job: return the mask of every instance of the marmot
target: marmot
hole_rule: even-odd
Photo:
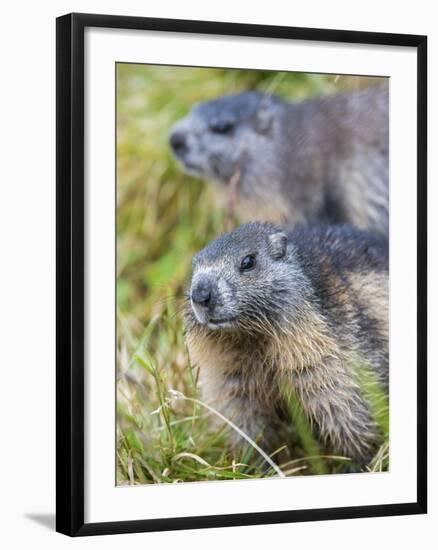
[[[255,220],[294,224],[299,222],[334,223],[348,223],[360,228],[388,235],[388,86],[384,84],[357,91],[296,103],[288,103],[277,97],[252,91],[223,97],[195,105],[189,115],[175,124],[170,135],[170,143],[174,153],[187,173],[224,185],[236,179],[237,191],[237,210],[243,221]]]
[[[356,365],[367,363],[386,393],[388,389],[388,253],[386,239],[348,226],[309,226],[297,227],[288,232],[267,223],[254,222],[243,225],[213,241],[193,258],[193,272],[185,315],[186,340],[192,365],[199,366],[203,398],[239,426],[252,438],[262,437],[263,443],[272,450],[279,444],[278,433],[285,419],[280,388],[285,384],[292,385],[311,424],[326,449],[350,458],[362,465],[371,459],[381,439],[381,434],[356,379]]]

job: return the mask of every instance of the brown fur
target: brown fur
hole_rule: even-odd
[[[236,423],[253,438],[261,437],[263,430],[267,441],[282,444],[272,431],[278,429],[279,420],[276,409],[283,400],[280,389],[292,381],[305,413],[313,426],[317,428],[328,448],[349,457],[367,456],[378,440],[378,431],[363,400],[352,369],[352,364],[360,362],[354,353],[342,349],[330,333],[328,326],[315,312],[309,312],[299,325],[286,329],[278,334],[270,332],[268,337],[249,335],[239,337],[225,333],[218,338],[201,330],[187,331],[187,342],[192,364],[201,366],[201,385],[204,398],[226,416]],[[356,433],[352,409],[359,409],[365,420],[361,424],[361,434]]]

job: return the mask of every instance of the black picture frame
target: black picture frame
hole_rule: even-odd
[[[426,356],[427,350],[426,313],[427,285],[426,256],[427,220],[426,197],[427,129],[427,40],[425,36],[244,24],[73,13],[57,18],[56,67],[57,99],[56,103],[57,133],[56,165],[57,189],[57,341],[56,403],[57,465],[56,530],[70,536],[77,536],[262,524],[427,513],[427,428],[426,405],[427,389]],[[417,457],[417,501],[407,503],[304,510],[156,519],[98,523],[84,523],[84,238],[84,31],[85,27],[99,27],[253,37],[398,46],[415,48],[417,52],[417,86],[418,94],[417,117],[417,198],[418,233],[417,252],[417,292],[418,306],[417,329],[417,410],[418,414]]]

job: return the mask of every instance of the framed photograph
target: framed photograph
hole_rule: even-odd
[[[427,41],[423,36],[69,13],[57,19],[57,531],[73,536],[426,513],[426,91]]]

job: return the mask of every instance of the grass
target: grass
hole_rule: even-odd
[[[182,68],[118,64],[117,73],[117,418],[117,483],[122,484],[168,483],[191,481],[257,478],[280,474],[255,446],[249,443],[238,457],[227,451],[227,432],[236,428],[224,422],[220,429],[214,428],[211,419],[215,414],[202,403],[197,386],[198,371],[190,365],[184,341],[181,314],[184,290],[190,273],[192,255],[226,228],[227,214],[216,202],[209,186],[182,174],[170,154],[167,142],[171,125],[187,112],[194,102],[247,89],[267,91],[289,98],[304,98],[362,86],[367,81],[360,78],[234,70]],[[341,472],[346,462],[342,457],[324,457],[298,410],[294,408],[293,457],[279,465],[285,476]],[[382,447],[369,469],[379,471],[387,468],[387,446]]]

